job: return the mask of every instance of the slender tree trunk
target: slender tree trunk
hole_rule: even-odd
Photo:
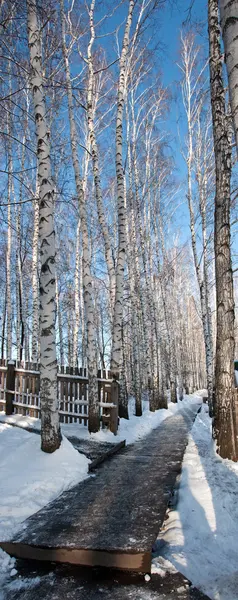
[[[7,245],[6,268],[6,281],[7,303],[7,333],[6,356],[7,360],[11,359],[12,347],[12,301],[11,278],[11,266],[12,244],[12,215],[11,204],[12,196],[11,198],[12,186],[12,145],[9,136],[8,143],[8,193],[7,228]],[[8,114],[7,119],[7,133],[10,134],[10,125],[9,120],[10,118]]]
[[[50,145],[46,119],[46,109],[43,85],[42,60],[40,38],[40,29],[38,23],[36,0],[27,0],[28,41],[30,54],[31,80],[35,119],[37,143],[38,175],[39,179],[39,226],[41,265],[40,282],[40,387],[41,409],[41,447],[43,451],[50,453],[55,451],[60,445],[61,439],[57,401],[57,370],[56,347],[56,332],[55,328],[56,312],[55,251],[55,235],[53,219],[53,189],[51,177]]]
[[[228,120],[225,108],[225,96],[222,75],[222,65],[218,16],[218,0],[208,0],[208,18],[210,61],[210,83],[216,176],[215,211],[215,260],[216,282],[217,326],[215,376],[215,400],[214,423],[214,434],[217,440],[218,452],[222,457],[237,460],[237,450],[234,411],[234,302],[230,239],[230,188],[231,166],[231,142],[229,134]]]
[[[88,83],[87,104],[87,108],[88,128],[91,147],[93,173],[96,197],[98,215],[99,223],[102,233],[104,244],[106,264],[109,278],[110,296],[110,303],[111,307],[114,307],[115,297],[115,266],[110,237],[105,217],[103,205],[102,193],[100,175],[98,149],[95,132],[94,119],[94,109],[93,105],[94,101],[95,85],[94,65],[93,64],[92,49],[95,39],[94,18],[95,0],[92,0],[89,12],[90,26],[90,32],[91,34],[87,52],[87,59],[89,75]]]
[[[15,205],[16,228],[17,243],[16,258],[16,281],[17,313],[17,360],[22,361],[23,357],[24,342],[25,326],[25,317],[23,303],[23,283],[22,260],[22,246],[21,242],[22,224],[22,205],[21,207],[22,197],[23,184],[21,181],[20,185],[19,196],[19,206]],[[22,155],[21,165],[22,171],[24,171],[25,159],[25,146],[23,146]],[[23,138],[23,145],[26,141],[26,137],[24,133]]]
[[[195,125],[195,116],[196,114],[198,129],[200,128],[199,116],[201,108],[196,97],[194,101],[194,91],[196,84],[193,83],[192,76],[195,61],[196,49],[190,51],[190,46],[191,40],[188,38],[182,39],[182,50],[184,79],[182,88],[183,90],[183,100],[186,113],[188,133],[187,154],[187,196],[190,219],[191,240],[195,270],[199,287],[203,329],[206,361],[206,368],[208,392],[208,399],[210,410],[212,412],[213,390],[213,364],[212,341],[209,329],[209,320],[208,311],[209,307],[207,277],[208,279],[207,266],[207,260],[204,260],[204,267],[202,272],[198,255],[196,235],[192,183],[192,173],[194,165],[194,146],[193,137]],[[198,143],[197,155],[198,159],[197,172],[198,185],[199,189],[200,210],[202,222],[203,247],[204,259],[206,259],[207,253],[206,230],[206,207],[203,186],[201,180],[201,164],[202,160],[201,151],[202,139],[201,141],[201,134]]]
[[[80,264],[80,221],[79,219],[77,228],[76,249],[75,273],[75,285],[74,302],[75,316],[74,320],[73,339],[73,367],[78,367],[78,342],[79,336],[80,314],[80,292],[79,288],[80,276],[79,272]]]
[[[127,247],[127,263],[129,279],[130,299],[131,325],[132,358],[132,368],[133,372],[132,383],[133,393],[135,397],[135,404],[136,416],[141,416],[142,414],[141,382],[140,363],[140,343],[139,336],[138,307],[137,289],[136,280],[139,284],[139,278],[137,268],[137,259],[135,255],[135,249],[136,245],[135,240],[134,213],[132,203],[132,198],[130,198],[130,228],[129,229],[128,216],[128,208],[127,203],[126,184],[125,187],[125,194],[126,216],[127,214],[126,223]],[[129,198],[132,193],[131,186],[132,177],[131,172],[131,164],[129,146],[128,147],[129,181]],[[129,120],[126,127],[129,128]]]
[[[83,280],[84,302],[86,321],[87,355],[88,378],[89,420],[88,422],[89,432],[95,432],[99,430],[100,425],[99,418],[97,373],[96,331],[94,321],[94,312],[90,249],[84,191],[80,171],[77,149],[77,134],[74,116],[72,87],[71,82],[68,55],[65,38],[66,38],[65,29],[64,2],[60,0],[62,47],[65,68],[70,128],[71,148],[76,187],[79,205],[79,209],[82,231],[83,259]]]
[[[32,259],[32,339],[31,356],[33,362],[38,362],[38,358],[39,354],[38,350],[39,330],[39,279],[38,275],[39,253],[39,187],[37,180],[36,187],[36,196],[34,202],[34,227],[33,236]],[[38,181],[38,174],[37,179]]]
[[[4,359],[4,355],[5,339],[6,318],[7,304],[7,293],[5,289],[5,291],[4,300],[2,316],[2,324],[1,343],[1,358]]]
[[[227,71],[229,87],[229,96],[232,114],[237,151],[238,153],[238,46],[237,42],[238,36],[238,0],[220,0],[220,5],[221,23],[223,39],[225,51],[225,60]]]
[[[58,327],[59,343],[60,363],[61,366],[64,366],[64,351],[63,336],[62,321],[61,310],[59,292],[58,285],[58,281],[57,272],[56,274],[56,301],[57,313]]]
[[[126,247],[126,218],[124,198],[124,179],[122,150],[123,128],[123,119],[125,92],[126,72],[126,65],[129,43],[129,38],[133,12],[135,3],[135,0],[130,0],[124,35],[120,61],[119,78],[117,104],[116,129],[116,166],[117,188],[118,235],[118,246],[116,272],[116,288],[114,312],[112,336],[111,370],[115,376],[121,376],[123,359],[122,354],[122,338],[123,316],[124,271]],[[125,416],[127,418],[128,413],[127,404],[127,399],[120,394],[119,413],[121,417]]]

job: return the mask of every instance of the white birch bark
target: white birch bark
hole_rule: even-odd
[[[46,452],[54,452],[60,445],[61,440],[57,396],[57,371],[56,348],[56,333],[55,329],[56,313],[55,250],[55,236],[53,218],[53,188],[51,178],[50,143],[46,120],[46,109],[43,85],[42,58],[41,54],[40,33],[37,11],[36,0],[27,0],[28,46],[29,44],[31,73],[30,78],[33,98],[37,143],[37,151],[39,186],[39,196],[40,200],[39,215],[40,252],[41,260],[40,285],[40,387],[41,409],[41,449]]]
[[[92,0],[89,11],[90,29],[90,40],[88,45],[87,54],[88,74],[89,72],[88,82],[87,105],[87,113],[89,137],[91,146],[92,161],[95,190],[99,223],[102,233],[104,244],[106,264],[109,278],[110,294],[110,306],[114,308],[115,296],[115,266],[110,237],[105,217],[103,204],[101,184],[99,162],[98,148],[95,131],[94,118],[94,110],[95,80],[92,50],[95,39],[94,16],[95,0]]]
[[[136,213],[138,229],[139,245],[141,253],[143,267],[143,271],[145,279],[145,291],[143,299],[143,302],[145,306],[146,322],[145,327],[150,333],[149,346],[147,352],[149,352],[150,372],[150,384],[148,389],[149,393],[150,410],[154,411],[158,408],[159,402],[159,377],[157,359],[157,349],[159,344],[157,327],[156,326],[156,314],[155,306],[153,301],[151,285],[151,279],[149,275],[149,262],[147,254],[147,245],[145,242],[145,238],[142,221],[139,192],[139,176],[137,162],[136,134],[135,103],[133,89],[131,95],[132,132],[132,144],[133,166],[134,177],[135,199]]]
[[[17,360],[21,362],[23,357],[24,329],[23,306],[23,281],[21,259],[21,208],[20,204],[17,211],[16,220],[17,243],[16,262],[16,285],[17,307],[17,329],[16,333],[17,339]]]
[[[237,42],[238,36],[238,0],[220,0],[220,10],[222,33],[225,52],[225,61],[227,70],[229,89],[229,96],[232,114],[237,151],[238,153],[238,46]]]
[[[208,247],[207,224],[207,207],[208,187],[207,183],[209,164],[209,159],[207,149],[207,138],[210,138],[210,128],[206,129],[206,131],[202,131],[200,125],[200,109],[197,116],[197,139],[196,143],[197,151],[197,158],[196,173],[198,182],[199,198],[199,207],[201,216],[202,228],[203,256],[203,280],[204,290],[203,311],[205,312],[205,316],[203,316],[203,322],[206,321],[204,328],[205,342],[206,364],[207,377],[208,399],[210,410],[210,414],[212,414],[213,392],[213,344],[212,333],[211,312],[209,295],[209,266]],[[203,166],[203,173],[202,170],[202,164]]]
[[[120,59],[118,88],[116,126],[116,167],[117,189],[118,238],[118,245],[116,271],[116,288],[112,335],[111,370],[116,376],[120,375],[122,368],[122,337],[123,315],[124,270],[125,263],[126,243],[126,218],[124,198],[124,180],[122,151],[123,129],[123,118],[125,94],[126,70],[130,31],[132,22],[132,17],[135,4],[135,0],[130,0],[128,10]],[[127,402],[121,398],[120,405],[120,416],[127,416]]]
[[[76,246],[75,269],[75,279],[74,302],[75,315],[73,331],[73,366],[76,367],[78,363],[78,349],[79,341],[80,319],[80,312],[81,314],[82,332],[84,329],[84,320],[83,297],[82,257],[81,249],[81,221],[79,217],[77,229]],[[86,150],[85,155],[84,169],[83,182],[83,191],[85,197],[87,186],[89,161],[90,155]],[[83,333],[83,338],[82,342],[83,346],[82,352],[85,357],[85,337]],[[89,145],[87,142],[87,149]],[[83,362],[85,360],[82,358]]]
[[[78,350],[79,336],[80,314],[80,292],[79,288],[80,278],[79,270],[80,266],[80,221],[79,219],[77,228],[76,247],[75,275],[75,300],[74,304],[75,314],[74,319],[73,342],[73,349],[72,366],[77,368],[78,364]]]
[[[6,348],[6,356],[7,360],[11,360],[12,348],[12,300],[11,277],[11,267],[12,245],[12,213],[11,208],[12,194],[11,196],[12,188],[12,146],[10,136],[10,125],[9,121],[10,117],[7,114],[7,132],[9,136],[8,139],[8,175],[7,198],[8,205],[7,212],[7,242],[6,265],[6,283],[7,305],[7,325]]]
[[[34,202],[34,228],[33,232],[32,253],[32,334],[31,357],[33,362],[38,362],[39,352],[38,344],[39,336],[39,278],[38,274],[39,262],[39,194],[40,192],[38,180],[38,175],[37,173],[36,192],[36,196]]]
[[[85,321],[85,311],[84,304],[83,283],[83,253],[81,249],[80,256],[80,282],[79,286],[80,292],[80,302],[81,324],[81,363],[83,369],[85,367],[86,359],[86,342]]]
[[[25,330],[25,319],[24,300],[23,283],[22,260],[22,245],[21,241],[22,235],[22,206],[21,204],[23,196],[23,183],[21,180],[19,192],[19,204],[15,206],[16,234],[17,249],[16,250],[16,286],[17,308],[17,360],[22,362],[23,356]],[[23,138],[23,142],[21,162],[21,166],[22,172],[24,172],[25,158],[25,151],[26,135],[24,132]],[[13,189],[14,203],[15,201],[14,187]],[[29,110],[29,101],[26,106]],[[27,122],[26,127],[27,129]]]
[[[7,301],[7,291],[5,290],[3,306],[2,315],[2,319],[1,338],[1,359],[4,359],[5,339],[5,335],[6,321]]]
[[[83,279],[84,303],[86,322],[87,354],[88,380],[89,419],[88,424],[90,433],[98,431],[100,425],[99,421],[98,398],[98,394],[96,352],[96,331],[94,321],[94,311],[92,281],[91,268],[90,245],[88,232],[84,190],[80,172],[79,161],[77,151],[77,134],[74,116],[73,99],[72,88],[70,74],[70,69],[66,44],[64,4],[63,0],[60,0],[61,27],[62,41],[62,48],[65,68],[70,130],[71,148],[76,187],[79,205],[79,209],[82,231],[83,259]]]
[[[187,37],[182,38],[182,54],[183,64],[181,68],[184,74],[184,79],[182,83],[183,101],[187,119],[187,128],[188,132],[187,151],[186,161],[187,165],[187,196],[190,219],[191,240],[195,270],[199,288],[204,336],[206,359],[208,398],[210,410],[212,412],[213,390],[213,366],[212,337],[209,328],[209,310],[208,287],[207,283],[208,275],[207,249],[206,230],[206,201],[204,197],[204,191],[201,180],[201,166],[202,156],[198,154],[199,158],[197,170],[198,182],[200,198],[200,208],[202,223],[203,253],[205,258],[203,270],[205,278],[203,276],[200,263],[198,256],[193,199],[192,182],[192,172],[194,164],[194,155],[195,151],[194,147],[193,138],[195,128],[195,124],[198,120],[201,103],[197,87],[201,74],[197,77],[193,76],[194,66],[197,58],[198,50],[193,47],[193,40]]]
[[[64,348],[63,338],[62,317],[61,312],[60,297],[58,285],[58,281],[57,272],[56,274],[56,298],[57,316],[58,326],[59,344],[60,364],[62,366],[64,366]]]

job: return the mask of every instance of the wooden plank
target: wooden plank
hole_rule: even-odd
[[[2,549],[10,555],[18,558],[45,561],[56,562],[77,565],[82,565],[92,567],[104,567],[114,569],[125,570],[137,572],[145,572],[149,573],[151,569],[151,553],[143,552],[133,553],[110,551],[91,550],[76,548],[50,548],[40,547],[24,544],[16,544],[9,542],[3,542],[1,545]]]
[[[117,453],[120,449],[124,448],[126,444],[125,439],[117,444],[113,445],[110,449],[100,456],[95,459],[89,464],[88,471],[91,472],[108,458],[113,455]]]
[[[126,569],[141,570],[149,571],[152,548],[164,520],[167,508],[177,477],[181,470],[182,459],[186,447],[188,433],[191,427],[199,405],[193,405],[185,415],[180,413],[165,420],[162,425],[136,444],[123,449],[95,472],[95,477],[89,478],[66,491],[48,505],[26,520],[22,530],[17,532],[7,549],[14,555],[26,547],[27,557],[31,557],[32,547],[48,552],[51,560],[55,560],[85,564],[107,566]],[[0,543],[1,547],[6,549],[5,541]],[[67,555],[59,553],[67,550]],[[108,558],[104,558],[105,552]]]

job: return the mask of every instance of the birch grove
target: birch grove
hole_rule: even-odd
[[[45,5],[29,0],[18,7],[6,0],[0,7],[1,20],[2,82],[3,90],[0,111],[1,163],[0,310],[1,360],[15,360],[24,367],[30,361],[34,370],[40,365],[40,391],[42,418],[42,450],[52,453],[60,444],[60,435],[57,390],[57,368],[76,374],[83,368],[88,378],[88,428],[91,433],[100,429],[98,369],[119,386],[119,417],[129,419],[132,408],[137,417],[141,417],[146,401],[153,412],[199,389],[207,388],[210,412],[214,414],[214,431],[220,455],[236,459],[233,367],[234,353],[234,307],[232,273],[232,254],[235,261],[235,247],[230,244],[230,211],[235,224],[237,217],[233,138],[237,138],[235,16],[238,3],[220,2],[209,0],[210,61],[205,42],[193,27],[184,26],[176,47],[175,82],[165,85],[166,77],[159,41],[168,4],[165,0],[130,0],[110,6],[96,0],[89,1],[53,0]],[[219,17],[221,22],[229,87],[230,108],[222,82],[222,60],[219,42]]]

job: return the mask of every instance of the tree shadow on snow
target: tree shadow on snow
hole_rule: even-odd
[[[168,518],[157,541],[155,551],[155,558],[161,556],[171,562],[178,571],[191,580],[194,585],[215,600],[237,600],[238,594],[238,511],[237,501],[238,487],[238,473],[233,470],[230,462],[224,461],[216,454],[211,437],[208,421],[204,416],[204,407],[198,416],[190,433],[190,441],[185,455],[183,468],[180,478],[175,506],[169,511]],[[176,526],[176,513],[180,519],[181,527]],[[196,470],[192,469],[195,461]]]

